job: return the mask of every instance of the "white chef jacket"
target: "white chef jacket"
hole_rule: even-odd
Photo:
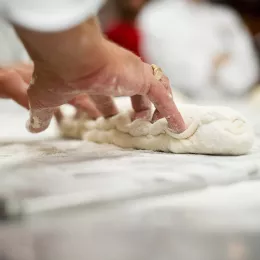
[[[194,97],[202,98],[231,95],[243,95],[259,80],[259,68],[257,55],[252,43],[252,39],[248,31],[237,13],[229,8],[211,4],[207,2],[195,3],[189,0],[165,0],[161,1],[153,1],[144,7],[137,22],[142,33],[142,39],[141,50],[146,59],[150,63],[154,63],[161,67],[170,79],[173,86],[178,89]],[[221,66],[217,71],[214,70],[212,61],[219,53],[229,53],[230,57],[229,61]]]
[[[82,22],[92,15],[96,15],[99,9],[103,5],[104,0],[0,0],[0,11],[1,16],[12,23],[25,27],[32,30],[39,31],[59,31],[67,29],[72,27]]]

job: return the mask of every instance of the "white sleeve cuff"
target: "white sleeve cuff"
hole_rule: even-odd
[[[99,9],[103,5],[104,0],[35,0],[7,0],[3,10],[5,14],[7,20],[18,25],[25,27],[32,30],[39,31],[44,31],[48,32],[65,30],[73,27],[79,24],[91,16],[97,14]]]

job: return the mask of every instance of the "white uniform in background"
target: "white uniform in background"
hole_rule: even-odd
[[[257,56],[249,33],[237,14],[233,11],[225,7],[218,6],[203,2],[199,3],[195,3],[190,0],[165,0],[163,1],[156,1],[149,4],[142,11],[139,18],[138,23],[143,35],[142,51],[148,61],[161,66],[171,81],[173,87],[178,89],[194,97],[210,97],[221,96],[229,94],[233,96],[245,94],[257,81],[259,70]],[[227,60],[221,64],[216,68],[213,61],[223,54],[228,56]]]
[[[92,15],[96,15],[99,9],[102,5],[104,1],[102,0],[0,0],[0,15],[2,19],[0,19],[0,65],[6,65],[21,61],[25,62],[30,60],[26,51],[11,27],[12,26],[6,22],[14,23],[32,30],[39,31],[59,31],[70,28],[82,22]]]

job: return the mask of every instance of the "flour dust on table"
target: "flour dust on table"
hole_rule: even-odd
[[[138,119],[134,121],[131,120],[131,111],[122,109],[118,115],[106,119],[101,117],[96,120],[91,120],[85,114],[80,118],[76,118],[72,112],[69,112],[68,107],[63,107],[64,118],[60,124],[60,132],[63,137],[76,138],[103,144],[113,144],[123,148],[129,148],[168,152],[185,154],[183,153],[222,155],[240,155],[247,154],[252,147],[254,138],[253,130],[251,126],[241,114],[232,109],[227,107],[209,106],[204,106],[181,104],[178,107],[185,121],[187,128],[183,133],[177,134],[170,130],[165,118],[159,120],[154,123],[149,122],[148,120]]]

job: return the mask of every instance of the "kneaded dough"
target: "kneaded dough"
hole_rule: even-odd
[[[173,133],[168,127],[166,119],[163,118],[152,124],[148,121],[139,119],[131,122],[131,112],[125,111],[111,118],[107,119],[101,117],[96,120],[91,120],[86,117],[78,118],[71,116],[65,116],[60,125],[61,135],[64,137],[69,137],[82,139],[99,143],[113,144],[125,148],[131,148],[177,153],[212,154],[225,155],[241,155],[249,152],[253,144],[254,135],[252,128],[242,115],[230,108],[226,107],[221,107],[189,105],[182,104],[178,106],[187,126],[187,130],[180,134]]]

